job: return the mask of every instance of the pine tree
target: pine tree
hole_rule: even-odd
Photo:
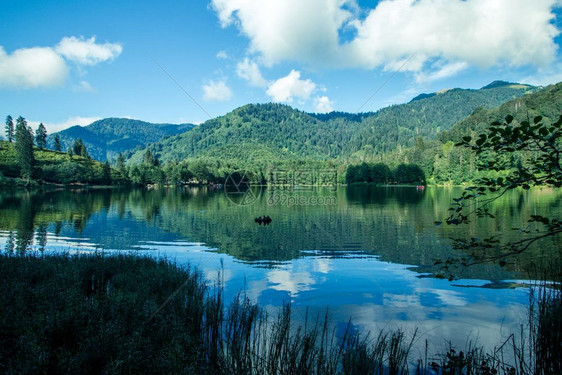
[[[72,148],[74,156],[75,155],[81,156],[83,147],[83,142],[79,137],[74,143]]]
[[[6,118],[5,125],[6,123],[5,131],[6,129],[6,136],[8,141],[11,142],[14,140],[14,124],[13,119],[9,114]]]
[[[143,160],[144,164],[148,166],[153,166],[154,164],[154,158],[150,150],[148,149],[147,149],[144,155]]]
[[[45,126],[41,123],[40,123],[36,132],[35,140],[37,145],[39,149],[43,149],[46,148],[47,142],[47,132]]]
[[[54,141],[54,148],[55,150],[60,152],[62,149],[62,147],[59,135],[57,134],[55,134]]]
[[[122,153],[119,153],[116,166],[122,178],[125,178],[127,174],[126,171],[125,163],[124,158]]]
[[[104,163],[102,168],[103,178],[105,184],[111,184],[111,168],[109,163],[106,159],[106,162]]]
[[[16,121],[15,139],[16,143],[15,147],[16,151],[16,159],[20,169],[21,176],[29,181],[32,176],[34,159],[33,150],[33,138],[32,131],[28,128],[26,120],[20,116]]]
[[[84,156],[82,157],[89,158],[89,155],[85,146],[81,138],[78,138],[75,142],[73,146],[73,151],[75,155]]]

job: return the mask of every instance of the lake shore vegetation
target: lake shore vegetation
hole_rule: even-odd
[[[102,373],[109,374],[142,372],[184,374],[428,374],[440,371],[445,374],[552,374],[561,371],[562,293],[550,283],[533,288],[528,320],[521,333],[514,333],[498,348],[483,348],[471,343],[465,348],[450,348],[445,352],[438,352],[426,341],[424,354],[420,356],[412,348],[420,339],[418,333],[399,330],[367,333],[349,329],[339,332],[326,315],[306,317],[304,324],[293,321],[290,305],[285,305],[276,313],[267,313],[241,293],[231,303],[226,303],[222,293],[220,275],[213,287],[205,282],[198,270],[191,267],[181,267],[166,260],[123,255],[33,255],[22,253],[3,253],[0,257],[0,277],[3,287],[0,291],[0,371],[4,373],[34,374],[49,373]]]

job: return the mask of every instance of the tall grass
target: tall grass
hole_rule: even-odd
[[[415,335],[408,340],[404,332],[380,333],[373,341],[369,337],[361,338],[359,333],[350,333],[349,324],[342,337],[336,336],[336,329],[329,324],[328,314],[312,318],[307,314],[304,325],[294,325],[290,305],[284,305],[279,314],[270,316],[243,296],[239,295],[229,306],[223,320],[215,304],[208,318],[206,336],[209,340],[206,346],[208,363],[214,364],[213,371],[217,373],[241,374],[408,374],[408,357]]]
[[[330,323],[328,313],[317,315],[306,314],[303,323],[295,323],[290,305],[284,305],[278,313],[269,314],[240,293],[231,304],[225,305],[220,279],[217,288],[208,288],[197,270],[179,267],[166,261],[128,256],[51,256],[39,257],[0,255],[0,374],[82,373],[251,374],[406,374],[412,372],[423,374],[560,374],[561,338],[561,294],[559,289],[547,288],[545,284],[534,293],[527,335],[513,336],[500,347],[490,352],[471,344],[463,352],[452,348],[444,354],[431,354],[427,341],[425,357],[418,360],[417,369],[411,366],[415,361],[411,352],[418,332],[382,331],[374,335],[351,330],[351,322],[342,334]]]
[[[521,371],[519,372],[523,374],[523,370],[527,370],[531,373],[543,375],[550,374],[562,374],[562,291],[560,282],[551,284],[544,282],[531,289],[529,316],[529,326],[528,343],[522,343],[519,349],[516,353]]]
[[[329,323],[328,316],[308,316],[303,326],[294,323],[290,305],[285,305],[278,314],[269,315],[242,294],[226,307],[221,286],[210,291],[198,271],[188,268],[182,269],[166,261],[128,256],[18,256],[3,254],[0,260],[0,373],[138,373],[143,372],[225,374],[274,374],[407,373],[407,359],[412,343],[403,332],[382,333],[373,340],[347,330],[341,338]]]
[[[497,374],[514,375],[547,375],[562,374],[562,284],[558,281],[550,282],[542,281],[530,287],[530,300],[528,312],[528,321],[521,325],[520,332],[510,334],[506,340],[499,346],[489,351],[470,342],[465,350],[460,352],[451,347],[445,354],[436,355],[433,361],[427,360],[427,353],[425,360],[418,360],[417,374],[423,375],[430,374],[442,374],[493,375]],[[553,280],[560,279],[560,272],[552,273],[547,279]]]

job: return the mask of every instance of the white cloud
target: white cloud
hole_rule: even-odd
[[[209,283],[211,284],[216,283],[219,279],[220,278],[222,282],[226,284],[227,283],[234,277],[234,273],[232,270],[228,269],[221,269],[221,271],[219,271],[215,268],[208,268],[203,270],[205,280]]]
[[[58,123],[47,123],[43,122],[43,123],[47,130],[49,134],[63,130],[76,125],[85,126],[89,125],[95,121],[100,120],[102,117],[92,117],[74,116],[62,122]],[[31,120],[27,122],[33,129],[36,129],[40,122],[38,121],[31,121]]]
[[[333,111],[334,110],[333,106],[333,102],[326,96],[315,97],[315,112],[318,113],[328,113]]]
[[[228,57],[228,53],[227,55],[226,51],[222,50],[218,52],[217,51],[216,58],[219,59],[227,59]]]
[[[553,0],[539,0],[531,2],[524,0],[498,0],[493,2],[486,0],[398,0],[381,2],[363,21],[356,21],[357,36],[349,45],[349,51],[363,66],[372,67],[413,54],[424,57],[425,61],[436,57],[451,61],[458,61],[482,67],[489,67],[501,62],[514,66],[527,65],[538,65],[550,62],[555,57],[556,47],[553,38],[559,33],[550,22],[554,16],[551,11]],[[525,20],[520,23],[513,20]]]
[[[237,63],[237,72],[238,76],[248,81],[250,85],[257,87],[267,87],[267,81],[263,77],[261,73],[258,65],[254,61],[250,61],[247,57],[242,62]]]
[[[61,85],[64,83],[68,75],[68,69],[63,58],[56,53],[51,48],[45,47],[37,47],[20,49],[16,50],[11,54],[7,54],[0,45],[0,87],[30,88],[49,87]]]
[[[121,45],[116,43],[97,44],[94,37],[88,39],[72,37],[62,37],[60,42],[54,47],[35,47],[18,49],[8,55],[1,45],[0,48],[0,87],[9,87],[30,89],[35,88],[59,86],[65,83],[69,73],[69,69],[65,58],[76,63],[86,65],[94,65],[98,63],[116,58],[122,51]],[[87,91],[92,91],[91,86],[85,81],[81,81],[78,87]]]
[[[295,97],[302,100],[307,100],[316,88],[316,84],[309,79],[303,80],[302,81],[300,71],[292,70],[288,75],[277,80],[270,84],[267,90],[267,94],[276,102],[292,102]]]
[[[437,66],[434,70],[427,72],[420,72],[416,73],[415,78],[418,83],[428,83],[436,80],[443,79],[448,77],[453,76],[468,68],[468,64],[464,62],[454,62],[456,63],[437,64],[442,66]]]
[[[287,270],[272,270],[267,273],[267,280],[272,284],[270,288],[274,290],[282,291],[286,291],[293,297],[297,296],[301,292],[311,290],[311,287],[316,283],[309,272],[295,272]]]
[[[267,65],[283,60],[315,62],[321,61],[327,57],[333,58],[338,42],[338,31],[351,16],[351,12],[341,8],[342,5],[352,3],[346,0],[274,0],[270,1],[256,0],[213,0],[212,4],[223,26],[236,25],[250,40],[251,51],[261,53]]]
[[[121,54],[122,50],[122,46],[118,43],[109,43],[107,42],[102,44],[96,43],[96,37],[94,36],[88,39],[84,39],[84,37],[77,38],[73,36],[69,37],[64,37],[55,48],[56,52],[63,56],[67,59],[83,65],[94,65],[104,61],[113,60]]]
[[[314,261],[313,267],[315,272],[325,274],[327,274],[334,269],[332,262],[333,263],[331,259],[327,258],[315,258]]]
[[[211,81],[207,84],[203,85],[203,93],[204,91],[203,99],[207,101],[229,101],[232,97],[232,92],[230,88],[229,88],[224,80],[218,81]]]
[[[465,306],[468,304],[463,293],[458,292],[453,290],[440,289],[436,288],[429,289],[424,287],[415,287],[415,294],[419,296],[425,294],[433,294],[440,299],[443,304],[447,306]]]
[[[537,86],[545,86],[557,83],[562,81],[562,63],[559,63],[545,69],[540,69],[536,74],[522,78],[517,80],[517,82],[525,83]]]
[[[258,54],[267,65],[288,61],[336,67],[360,67],[364,68],[395,67],[410,57],[403,69],[412,72],[420,72],[433,79],[458,73],[463,65],[485,68],[500,64],[512,66],[546,66],[555,59],[557,47],[553,39],[560,33],[552,22],[555,17],[553,8],[560,5],[559,0],[381,0],[373,10],[364,10],[365,18],[357,8],[355,0],[212,0],[212,5],[223,27],[235,25],[250,41],[250,52]],[[440,60],[445,68],[434,72],[430,66]],[[341,37],[342,31],[346,32],[346,39]]]
[[[84,80],[83,80],[79,82],[79,84],[74,87],[74,90],[80,92],[89,92],[93,93],[97,91],[90,85],[90,83]]]

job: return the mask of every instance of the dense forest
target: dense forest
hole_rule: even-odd
[[[479,169],[479,159],[466,148],[454,146],[464,137],[484,133],[493,121],[501,120],[506,114],[513,114],[517,122],[541,114],[547,123],[558,116],[562,102],[562,83],[540,89],[529,86],[497,81],[479,90],[454,89],[432,95],[422,94],[409,103],[383,109],[375,113],[353,114],[334,112],[327,114],[309,114],[281,104],[252,104],[241,107],[224,116],[213,119],[184,133],[172,136],[158,135],[160,140],[132,154],[125,152],[116,153],[111,166],[95,161],[98,149],[78,136],[71,145],[58,133],[48,136],[46,144],[38,144],[37,137],[29,128],[34,156],[32,166],[25,172],[18,157],[16,138],[0,143],[0,171],[2,176],[57,183],[129,184],[133,185],[199,183],[223,183],[230,173],[240,169],[251,170],[256,183],[276,183],[270,178],[272,170],[329,170],[335,173],[338,183],[407,184],[458,184],[469,183],[480,177],[500,176],[502,172],[487,172]],[[114,137],[118,138],[113,144],[135,143],[140,138],[144,143],[150,138],[140,130],[135,139],[131,134],[144,125],[135,120],[109,119],[100,121],[85,128],[71,128],[66,131],[77,136],[86,130],[98,138],[100,144]],[[533,155],[518,153],[505,160],[506,169],[515,168]],[[58,151],[46,150],[47,145]],[[166,125],[157,125],[165,130]]]
[[[111,184],[113,180],[117,181],[114,169],[107,163],[102,163],[89,157],[67,152],[62,152],[34,147],[29,172],[20,167],[21,159],[16,144],[5,141],[0,141],[0,185],[36,185],[40,182],[45,183],[71,184],[76,183],[99,185],[106,185]]]
[[[61,184],[84,183],[98,185],[111,184],[114,179],[112,175],[112,170],[108,162],[102,163],[91,158],[86,147],[81,139],[77,139],[72,146],[63,153],[59,135],[54,136],[54,150],[47,149],[47,130],[41,122],[35,131],[29,126],[25,118],[20,116],[14,121],[11,115],[7,115],[5,123],[5,132],[7,141],[0,141],[0,185],[36,185],[40,183],[56,183]]]
[[[478,113],[491,112],[486,124],[480,131],[484,130],[491,122],[501,118],[501,113],[517,108],[537,107],[537,111],[552,111],[558,103],[552,97],[560,98],[557,85],[542,90],[530,86],[497,81],[479,90],[456,89],[416,98],[409,103],[390,107],[375,113],[357,114],[334,112],[327,114],[308,114],[280,104],[260,104],[241,107],[226,115],[209,121],[187,133],[171,137],[148,146],[146,150],[136,152],[126,163],[131,167],[144,165],[147,153],[167,165],[191,170],[193,177],[204,176],[207,181],[219,182],[235,169],[250,169],[267,180],[268,169],[335,169],[340,183],[408,183],[459,184],[469,182],[482,172],[477,170],[477,162],[466,149],[453,147],[456,141],[450,137],[467,121]],[[374,177],[373,173],[382,164],[389,171],[386,178]],[[415,164],[419,169],[414,171],[409,164]]]
[[[496,108],[487,110],[482,108],[475,109],[472,114],[459,122],[451,129],[440,133],[437,140],[431,140],[418,138],[414,147],[401,150],[397,149],[386,154],[381,158],[375,160],[389,164],[414,162],[422,168],[430,183],[444,183],[455,184],[468,183],[479,177],[492,177],[501,175],[501,172],[488,172],[478,167],[482,160],[474,155],[469,149],[455,146],[464,137],[471,137],[476,140],[478,134],[486,133],[493,122],[502,121],[508,115],[514,116],[513,127],[525,120],[531,120],[536,116],[542,116],[544,124],[548,125],[558,120],[561,113],[562,103],[562,82],[547,87],[535,93],[509,101]],[[524,164],[528,159],[534,156],[528,152],[517,152],[507,158],[501,154],[496,156],[503,161],[506,171]]]
[[[135,149],[144,148],[149,143],[155,142],[167,137],[185,132],[193,128],[194,124],[154,124],[142,121],[124,118],[106,118],[94,122],[87,126],[75,126],[53,134],[48,137],[47,142],[49,147],[54,148],[55,144],[55,136],[58,136],[62,146],[65,150],[73,145],[76,140],[81,139],[92,158],[101,161],[109,160],[111,162],[116,162],[119,153],[123,152],[125,153],[134,151]]]
[[[417,138],[436,139],[440,131],[450,129],[457,122],[469,115],[477,108],[494,108],[509,100],[534,92],[536,87],[506,83],[476,90],[452,89],[427,98],[389,107],[373,113],[354,114],[335,112],[328,114],[309,114],[281,104],[250,104],[237,109],[225,115],[208,121],[189,132],[162,140],[148,146],[151,152],[163,161],[180,160],[199,157],[220,157],[226,153],[226,159],[245,159],[249,156],[273,153],[280,161],[297,158],[321,160],[341,159],[368,154],[380,155],[395,149],[414,146]],[[142,160],[145,150],[140,150],[131,157],[130,164],[139,164]]]

